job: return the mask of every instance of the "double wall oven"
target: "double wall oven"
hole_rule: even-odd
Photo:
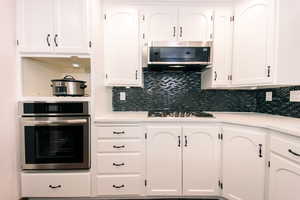
[[[23,102],[19,104],[22,115],[22,168],[25,169],[39,170],[42,169],[90,169],[90,123],[89,106],[88,102]]]

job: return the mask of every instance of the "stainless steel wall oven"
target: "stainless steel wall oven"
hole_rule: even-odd
[[[22,169],[28,169],[90,169],[90,119],[88,102],[24,102],[20,104],[20,108],[22,115]]]

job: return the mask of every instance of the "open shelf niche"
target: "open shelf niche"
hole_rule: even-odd
[[[90,58],[68,57],[70,58],[57,58],[35,57],[23,57],[21,61],[22,67],[22,91],[23,97],[53,97],[52,93],[51,80],[56,79],[63,79],[64,76],[69,75],[73,76],[77,80],[86,81],[87,87],[85,90],[85,97],[91,97],[91,69]],[[64,98],[63,96],[59,98]],[[75,98],[80,98],[79,96]]]

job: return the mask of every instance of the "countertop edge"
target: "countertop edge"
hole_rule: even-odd
[[[104,124],[110,125],[117,124],[136,124],[159,123],[192,123],[190,124],[197,123],[218,123],[236,125],[248,126],[252,127],[268,129],[278,132],[297,137],[300,137],[300,128],[288,128],[283,125],[276,125],[266,122],[252,122],[257,116],[257,121],[260,121],[259,117],[267,117],[269,120],[273,118],[278,120],[278,117],[282,117],[280,116],[266,115],[251,113],[248,115],[252,117],[252,121],[248,122],[247,121],[238,119],[240,115],[235,113],[234,115],[230,114],[227,117],[226,114],[221,114],[224,116],[217,116],[214,118],[200,118],[202,119],[197,118],[193,119],[189,118],[171,118],[173,119],[168,118],[162,119],[142,117],[132,118],[97,118],[92,122],[97,125]],[[290,118],[290,120],[297,120],[294,118]],[[284,119],[289,120],[287,117]],[[229,117],[231,119],[225,119]],[[245,113],[242,114],[245,115]]]

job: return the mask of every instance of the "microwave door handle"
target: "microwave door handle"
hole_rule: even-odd
[[[30,125],[34,126],[41,125],[46,126],[63,125],[69,125],[80,124],[84,124],[88,122],[88,120],[86,119],[76,119],[72,120],[60,120],[50,121],[52,120],[46,121],[23,121],[23,125]]]

